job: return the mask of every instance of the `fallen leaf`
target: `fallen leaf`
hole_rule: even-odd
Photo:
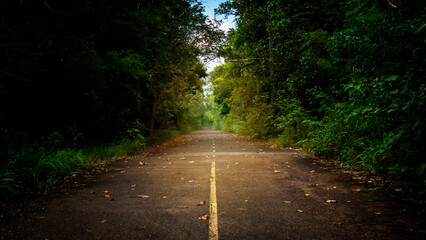
[[[189,161],[190,164],[195,162],[193,161]]]
[[[198,218],[200,220],[205,220],[209,219],[209,214],[205,214],[207,215],[204,215]]]
[[[280,171],[278,170],[274,170],[274,173],[280,173]]]
[[[202,206],[206,204],[206,201],[202,201],[202,202],[197,203],[197,206]]]
[[[160,167],[164,169],[168,167],[166,166],[162,166],[163,167]]]
[[[309,194],[305,194],[306,197],[309,197],[311,195]]]
[[[180,160],[186,160],[186,158],[185,157],[181,157]]]
[[[250,200],[245,200],[245,202],[248,202]]]
[[[137,195],[138,198],[149,198],[149,196],[147,195]]]
[[[108,198],[112,197],[108,194],[104,196],[106,197],[104,198]]]
[[[104,193],[108,193],[108,190],[105,190]]]
[[[163,199],[167,199],[167,196],[163,196]]]
[[[130,186],[133,188],[136,187],[136,184],[134,184]]]
[[[302,213],[303,211],[299,209],[298,211],[297,209],[297,212]]]
[[[399,192],[403,191],[403,188],[398,188],[394,189],[395,192]]]
[[[293,202],[291,201],[284,201],[285,204],[289,204]]]
[[[311,170],[310,173],[314,173],[315,171],[316,170]]]
[[[136,189],[134,188],[130,189],[133,191]]]
[[[107,223],[109,221],[105,219],[103,220],[101,220],[100,223]]]
[[[337,200],[326,200],[327,203],[337,203]]]
[[[374,214],[379,215],[383,214],[380,212],[374,212]]]

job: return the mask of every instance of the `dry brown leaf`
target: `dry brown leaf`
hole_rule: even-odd
[[[147,195],[137,195],[138,198],[149,198],[149,196]]]
[[[297,212],[302,213],[303,211],[299,209],[298,211],[297,209]]]
[[[100,223],[107,223],[109,221],[105,219],[103,220],[101,220]]]
[[[209,219],[209,214],[205,214],[207,215],[204,215],[198,218],[200,220],[205,220]]]
[[[189,207],[187,206],[176,206],[176,208],[181,209],[187,209]]]
[[[380,212],[374,212],[374,214],[379,215],[383,214]]]
[[[107,198],[110,198],[111,196],[108,194],[103,197]]]
[[[280,173],[280,171],[278,170],[274,170],[274,173]]]
[[[306,197],[309,197],[311,195],[309,194],[305,194]]]
[[[206,204],[206,201],[202,201],[202,202],[197,203],[197,206],[202,206]]]
[[[285,204],[289,204],[293,202],[291,201],[284,201]]]
[[[337,203],[337,200],[326,200],[327,203]]]

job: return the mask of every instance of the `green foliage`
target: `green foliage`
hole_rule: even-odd
[[[295,0],[261,1],[230,0],[223,4],[217,13],[236,15],[237,28],[229,37],[221,53],[229,60],[234,59],[256,58],[256,60],[241,62],[228,62],[216,69],[211,75],[215,105],[210,108],[213,125],[229,130],[248,134],[253,136],[274,138],[278,144],[289,146],[296,144],[317,155],[345,162],[356,168],[387,176],[401,184],[426,189],[425,166],[426,155],[422,150],[422,143],[426,142],[424,121],[425,111],[424,51],[425,23],[424,2],[379,1],[369,0],[333,1],[299,1]]]
[[[205,107],[202,101],[202,78],[206,76],[206,71],[200,60],[201,55],[214,55],[218,50],[218,44],[223,37],[223,32],[203,14],[203,8],[200,0],[117,1],[109,0],[100,2],[95,0],[57,1],[37,1],[19,2],[12,0],[5,0],[0,2],[2,25],[0,45],[0,164],[1,188],[3,192],[44,191],[52,185],[60,183],[65,176],[81,170],[105,159],[136,153],[146,145],[146,135],[185,132],[201,127]],[[14,185],[24,187],[21,191]]]
[[[128,136],[117,143],[103,146],[101,145],[80,149],[67,148],[66,146],[75,145],[67,141],[58,131],[51,134],[44,140],[31,146],[27,146],[21,150],[10,153],[9,160],[1,169],[0,174],[0,199],[5,199],[23,194],[28,192],[37,193],[47,192],[53,186],[64,183],[65,180],[72,175],[94,168],[100,163],[129,155],[138,154],[145,148],[147,141],[139,132],[138,122],[134,122],[134,127],[128,131]]]

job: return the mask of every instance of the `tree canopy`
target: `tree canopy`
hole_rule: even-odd
[[[81,163],[82,154],[79,149],[115,143],[125,147],[136,138],[140,140],[159,131],[187,131],[201,127],[204,106],[202,102],[202,78],[208,75],[199,57],[214,54],[224,34],[214,21],[208,21],[200,0],[119,0],[73,0],[56,1],[50,0],[5,0],[0,3],[0,189],[0,198],[3,190],[7,192],[22,186],[39,182],[53,182],[76,170],[75,166]]]
[[[209,104],[211,118],[216,126],[229,130],[263,138],[275,138],[277,143],[288,146],[298,145],[304,147],[314,154],[346,162],[354,167],[400,180],[407,184],[417,184],[426,189],[425,153],[421,150],[425,140],[425,81],[424,74],[425,4],[421,1],[393,1],[365,0],[331,1],[267,0],[260,1],[238,0],[228,0],[217,10],[218,14],[235,14],[237,28],[228,38],[220,53],[228,60],[223,66],[217,67],[210,77],[214,99]]]

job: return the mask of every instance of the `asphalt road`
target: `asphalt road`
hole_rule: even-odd
[[[302,155],[300,151],[277,149],[266,143],[237,135],[213,130],[203,130],[184,135],[151,148],[148,155],[118,160],[104,167],[102,173],[77,177],[73,180],[76,187],[53,194],[38,200],[15,206],[13,210],[5,211],[0,215],[0,239],[211,239],[426,239],[425,212],[407,201],[380,200],[380,195],[372,193],[367,184],[361,184],[357,178],[348,173],[341,173]]]

